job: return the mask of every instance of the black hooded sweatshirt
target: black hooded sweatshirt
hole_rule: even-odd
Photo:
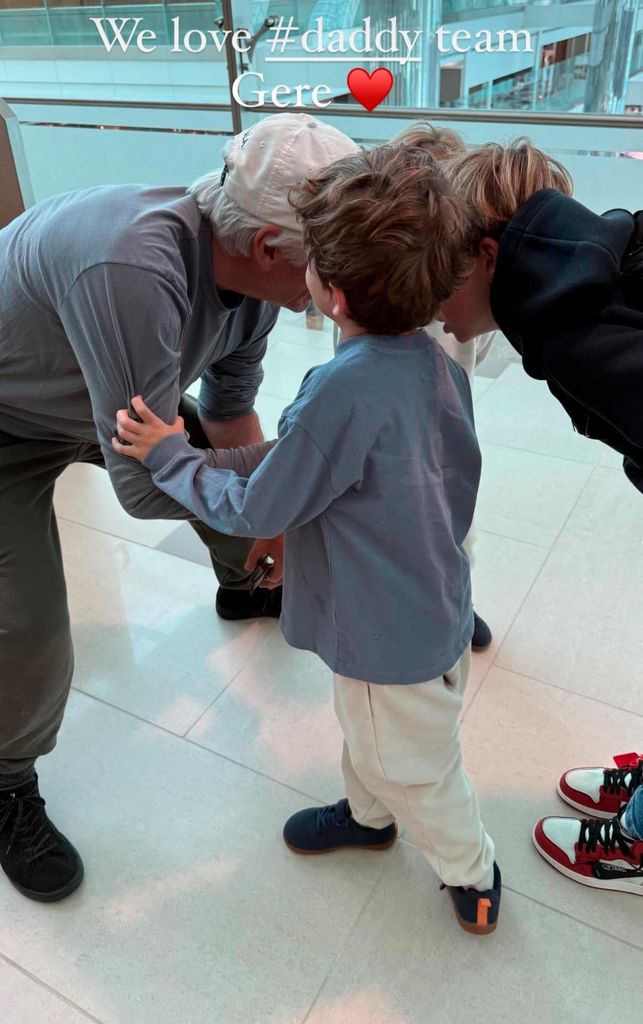
[[[625,456],[624,469],[631,482],[643,492],[643,236],[643,212],[634,215],[624,210],[613,210],[599,216],[564,194],[543,189],[532,196],[508,223],[500,239],[496,268],[491,291],[491,308],[495,321],[522,358],[524,368],[531,377],[546,380],[550,390],[569,414],[575,429],[588,437],[599,439]]]

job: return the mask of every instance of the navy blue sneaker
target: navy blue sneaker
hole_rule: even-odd
[[[474,612],[474,630],[471,643],[473,651],[481,651],[489,647],[492,641],[492,634],[490,629],[486,622]]]
[[[357,847],[370,850],[383,850],[389,848],[394,842],[397,836],[397,827],[394,823],[382,829],[376,829],[362,826],[353,820],[347,798],[334,805],[304,809],[290,817],[284,826],[283,835],[286,845],[295,852],[302,854],[318,854],[348,847]]]
[[[446,889],[451,897],[458,922],[464,930],[472,934],[485,935],[494,931],[497,924],[501,895],[501,875],[498,866],[494,861],[494,879],[493,888],[485,891],[480,891],[474,889],[441,885],[441,889]]]

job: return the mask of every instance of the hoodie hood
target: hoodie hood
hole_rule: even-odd
[[[543,190],[534,194],[518,211],[506,227],[499,244],[497,263],[491,290],[491,308],[495,320],[512,345],[521,353],[525,370],[532,376],[544,379],[543,350],[558,330],[579,321],[600,322],[605,308],[619,301],[619,269],[635,227],[634,216],[625,210],[613,210],[599,216],[568,196],[555,190]]]

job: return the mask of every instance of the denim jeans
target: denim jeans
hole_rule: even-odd
[[[627,831],[632,835],[643,840],[643,785],[640,785],[634,792],[626,808],[625,813],[622,819],[622,823]]]

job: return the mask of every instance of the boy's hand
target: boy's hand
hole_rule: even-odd
[[[283,584],[284,558],[284,540],[283,534],[271,539],[257,539],[248,554],[244,567],[247,571],[251,571],[255,569],[260,559],[265,555],[269,555],[274,560],[274,565],[270,572],[259,585],[260,588],[269,589],[275,589]]]
[[[182,417],[177,417],[171,426],[167,424],[155,415],[145,404],[140,394],[132,399],[132,406],[142,422],[131,419],[126,409],[118,410],[116,414],[118,437],[112,437],[112,447],[121,454],[142,461],[152,448],[166,436],[184,433],[184,422]],[[123,441],[129,442],[123,445]]]

